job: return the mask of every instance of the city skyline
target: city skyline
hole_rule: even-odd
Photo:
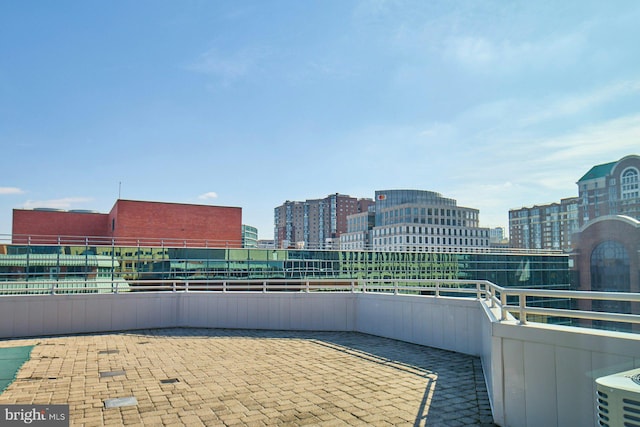
[[[116,198],[242,207],[243,223],[259,228],[259,239],[273,238],[273,209],[287,200],[319,199],[335,193],[370,199],[378,189],[418,189],[438,192],[480,212],[480,226],[508,228],[508,210],[554,202],[579,194],[576,183],[593,165],[611,162],[637,152],[640,129],[640,58],[635,56],[640,3],[623,0],[612,5],[594,1],[516,3],[463,1],[458,3],[407,1],[247,2],[113,2],[108,5],[77,1],[31,2],[8,1],[0,4],[0,138],[3,172],[0,181],[0,234],[10,234],[12,209],[44,207],[109,211]]]

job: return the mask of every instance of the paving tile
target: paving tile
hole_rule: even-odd
[[[115,333],[33,338],[0,342],[0,347],[34,345],[30,359],[22,366],[15,381],[0,396],[0,403],[68,403],[72,425],[239,425],[243,426],[284,425],[338,426],[343,425],[492,425],[488,399],[479,358],[359,333],[333,332],[306,332],[173,328]],[[131,407],[105,409],[103,403],[106,399],[134,396],[139,404]],[[127,375],[103,376],[99,373],[125,371]],[[177,378],[176,382],[161,382]]]

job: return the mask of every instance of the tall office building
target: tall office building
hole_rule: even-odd
[[[274,238],[276,247],[293,247],[315,249],[327,249],[336,248],[341,234],[347,232],[347,216],[355,213],[367,211],[369,205],[373,204],[372,199],[359,199],[346,195],[336,193],[321,199],[310,199],[303,202],[297,201],[287,201],[282,205],[275,208],[274,213],[274,221],[275,225]]]
[[[456,200],[444,197],[439,193],[420,190],[384,190],[375,192],[375,201],[373,227],[369,226],[369,233],[364,232],[365,225],[370,224],[369,215],[360,214],[349,217],[350,230],[341,237],[341,247],[353,249],[368,247],[374,250],[431,252],[464,252],[489,247],[489,229],[479,227],[479,210],[457,206]]]
[[[640,219],[640,155],[628,155],[617,161],[594,166],[577,182],[580,200],[579,211],[579,222],[581,226],[598,217],[609,215],[622,215]]]
[[[509,210],[509,225],[510,247],[519,249],[570,250],[572,242],[571,237],[578,229],[578,213],[579,197],[564,198],[558,203],[553,203]]]

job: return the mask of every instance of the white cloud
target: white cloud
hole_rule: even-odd
[[[556,119],[560,119],[582,113],[622,97],[634,94],[640,91],[640,80],[627,80],[610,84],[606,86],[597,88],[589,92],[580,94],[567,96],[549,103],[538,111],[522,119],[520,124],[527,125],[534,125],[547,120]]]
[[[540,68],[556,68],[565,66],[586,51],[585,35],[582,30],[536,41],[518,42],[507,39],[500,40],[477,36],[456,35],[444,40],[441,47],[444,56],[466,66],[479,70],[485,70],[492,73],[501,72],[509,72],[531,67]]]
[[[487,102],[468,109],[450,122],[438,125],[452,129],[449,133],[452,137],[447,145],[459,144],[462,139],[468,144],[465,152],[478,157],[490,156],[490,162],[477,162],[473,170],[484,170],[489,174],[502,173],[520,177],[527,171],[537,171],[539,182],[549,182],[548,187],[553,187],[555,179],[548,180],[549,175],[559,176],[563,171],[579,175],[570,179],[571,184],[580,177],[581,169],[590,165],[616,160],[627,154],[637,152],[640,133],[640,114],[619,115],[613,119],[606,109],[611,105],[633,99],[640,90],[640,80],[627,80],[609,83],[590,91],[566,94],[539,102],[523,99],[506,99]],[[550,174],[544,179],[541,174]]]
[[[19,188],[15,187],[0,187],[0,195],[8,195],[21,194],[25,192]]]
[[[546,162],[556,162],[559,166],[564,162],[569,162],[583,159],[591,161],[596,160],[596,164],[604,162],[617,160],[625,154],[637,153],[639,145],[640,131],[640,114],[635,114],[607,121],[580,129],[570,134],[546,140],[541,142],[541,152],[551,152],[541,158]]]
[[[218,76],[222,81],[222,85],[227,85],[236,80],[247,76],[266,58],[270,56],[269,49],[264,47],[246,47],[231,53],[224,53],[215,48],[201,54],[195,62],[187,66],[189,70],[205,74]]]
[[[423,138],[432,139],[435,141],[441,142],[444,140],[448,140],[452,139],[455,135],[457,131],[455,127],[448,123],[435,122],[430,124],[427,128],[419,132],[419,136]]]
[[[217,199],[218,195],[216,192],[208,192],[198,196],[198,199],[203,200],[208,200]]]
[[[47,200],[29,200],[22,206],[26,209],[41,208],[68,209],[73,207],[78,204],[83,204],[94,200],[90,198],[74,197],[68,197],[66,198]]]
[[[609,120],[602,120],[593,124],[563,130],[548,136],[538,135],[534,132],[524,132],[519,128],[501,127],[487,131],[479,141],[471,135],[468,140],[476,142],[468,148],[471,155],[477,155],[480,161],[457,168],[462,172],[461,181],[466,178],[471,179],[475,175],[484,177],[482,181],[489,182],[511,181],[515,185],[530,189],[534,187],[552,194],[564,193],[560,197],[572,196],[575,191],[575,182],[594,165],[617,160],[628,154],[638,154],[640,127],[640,113]],[[544,203],[552,200],[539,200],[532,199],[531,203]]]
[[[449,41],[447,50],[455,59],[464,64],[474,66],[487,64],[493,61],[496,55],[496,47],[489,41],[483,38],[465,37],[457,37]]]

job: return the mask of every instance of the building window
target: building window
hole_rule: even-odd
[[[621,177],[621,199],[625,200],[630,199],[638,198],[639,194],[639,173],[637,169],[633,168],[627,168],[622,172]]]
[[[630,265],[628,253],[625,248],[621,243],[614,241],[604,241],[595,248],[591,255],[590,269],[592,290],[597,291],[608,291],[629,292],[630,288]]]
[[[630,261],[628,253],[624,246],[620,243],[615,241],[605,241],[596,246],[592,253],[590,259],[591,290],[596,291],[605,291],[630,292]],[[592,302],[592,310],[619,313],[630,313],[630,301],[623,301],[598,300]],[[606,329],[623,330],[627,327],[612,322],[601,321],[593,321],[600,328]]]

